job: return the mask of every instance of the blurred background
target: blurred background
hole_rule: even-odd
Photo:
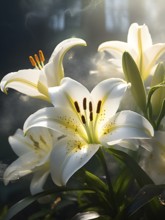
[[[42,48],[47,61],[56,45],[66,38],[77,37],[84,39],[88,45],[87,47],[77,47],[70,50],[66,55],[64,61],[65,74],[72,77],[85,85],[90,89],[99,81],[107,77],[108,68],[100,67],[100,73],[97,73],[98,67],[98,63],[102,59],[97,52],[98,45],[105,41],[116,40],[127,41],[127,35],[128,29],[131,23],[136,22],[140,25],[144,24],[148,25],[154,43],[161,42],[165,42],[165,5],[163,0],[133,0],[42,0],[6,0],[0,2],[0,79],[8,73],[21,69],[32,68],[28,58]],[[29,195],[29,187],[30,177],[24,178],[15,182],[11,183],[6,187],[3,182],[3,174],[5,169],[11,162],[17,158],[11,149],[8,143],[8,136],[13,135],[17,128],[22,128],[24,122],[27,117],[38,109],[48,105],[47,103],[24,96],[14,91],[10,90],[7,96],[1,92],[0,95],[0,205],[12,204],[13,201],[17,201],[27,195]],[[92,72],[97,74],[95,75],[88,74]]]

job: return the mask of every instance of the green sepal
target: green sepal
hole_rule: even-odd
[[[135,62],[131,56],[128,52],[124,52],[123,54],[122,61],[123,69],[125,76],[126,80],[131,83],[131,90],[135,100],[137,104],[144,114],[145,114],[146,108],[146,94],[144,84],[141,77],[140,73],[137,66]]]

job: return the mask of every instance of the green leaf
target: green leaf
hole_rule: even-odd
[[[127,81],[131,83],[131,90],[137,104],[144,114],[145,114],[146,108],[146,94],[143,81],[142,80],[140,73],[137,66],[135,62],[131,56],[128,52],[124,52],[123,55],[122,60],[123,70]]]
[[[133,158],[124,152],[114,149],[109,149],[109,153],[110,152],[117,158],[123,162],[127,167],[127,168],[131,173],[136,180],[140,187],[146,187],[144,186],[154,184],[150,177],[149,177]],[[153,200],[147,208],[148,208],[147,214],[150,215],[154,215],[157,211],[159,207],[158,202],[157,200]]]
[[[157,129],[161,120],[164,116],[165,113],[163,108],[163,104],[164,100],[162,101],[159,95],[154,97],[154,98],[151,102],[151,99],[156,91],[159,89],[163,88],[164,87],[165,89],[165,83],[163,82],[157,85],[152,87],[149,91],[147,101],[147,107],[148,117],[154,128]],[[159,110],[159,115],[157,117],[157,123],[155,123],[154,119],[154,115],[156,111],[156,115]],[[161,108],[160,110],[160,105],[162,105]],[[157,101],[158,103],[159,101],[159,107],[158,105]],[[152,101],[155,100],[156,100],[156,102]],[[157,111],[155,110],[158,109]]]
[[[132,174],[131,173],[128,169],[124,167],[124,168],[120,173],[120,175],[118,175],[116,180],[113,185],[114,185],[114,188],[116,199],[117,200],[119,205],[121,206],[123,202],[123,198],[126,196],[126,192],[127,192],[134,179]]]
[[[127,212],[128,216],[130,216],[134,214],[136,212],[142,207],[151,201],[154,197],[158,196],[162,195],[161,194],[165,189],[165,185],[154,185],[150,184],[152,185],[147,185],[140,189],[140,190],[136,196],[133,201],[127,208]]]
[[[82,193],[93,193],[94,191],[94,190],[87,188],[72,188],[60,187],[58,188],[57,188],[45,191],[35,195],[27,197],[23,199],[15,204],[9,209],[7,214],[4,219],[5,220],[9,220],[11,219],[20,212],[27,207],[36,201],[40,198],[46,195],[58,193],[69,192],[73,191],[76,192],[80,191]]]
[[[113,204],[112,204],[110,199],[109,199],[111,196],[109,192],[108,187],[101,179],[88,171],[85,171],[85,182],[86,182],[88,187],[93,188],[91,189],[95,190],[96,194],[95,201],[96,199],[98,203],[100,200],[100,207],[104,206],[104,209],[110,211],[112,214],[113,212]]]
[[[161,121],[165,115],[165,100],[164,98],[162,105],[159,116],[158,115],[157,124],[157,130],[159,126],[161,122]]]
[[[151,88],[149,91],[148,95],[147,104],[147,108],[151,102],[151,98],[154,93],[157,89],[159,89],[163,87],[165,87],[165,82],[163,82],[159,84],[152,87]]]
[[[122,151],[110,148],[111,149],[108,149],[110,153],[111,153],[117,158],[123,162],[127,167],[127,168],[131,173],[133,176],[137,181],[139,185],[139,186],[143,187],[145,185],[149,184],[153,184],[153,181],[151,179],[138,164],[131,156],[126,153]]]
[[[106,184],[98,177],[92,173],[88,171],[85,171],[85,179],[89,187],[91,187],[95,190],[98,191],[96,190],[100,190],[106,193],[108,192],[108,188]]]

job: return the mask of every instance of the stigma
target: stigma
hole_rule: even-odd
[[[31,65],[37,69],[42,69],[44,66],[45,58],[43,53],[41,49],[40,51],[39,49],[38,54],[34,54],[34,58],[33,56],[29,56],[29,58]]]

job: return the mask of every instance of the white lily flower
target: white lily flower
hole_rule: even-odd
[[[143,141],[143,145],[150,146],[151,150],[152,151],[146,151],[144,155],[143,153],[142,159],[140,163],[144,170],[145,170],[155,183],[156,184],[165,184],[165,131],[161,131],[157,130],[159,131],[155,131],[154,137],[151,139]]]
[[[129,111],[124,111],[116,113],[120,104],[120,102],[128,86],[126,82],[121,79],[114,78],[102,81],[90,92],[81,84],[69,78],[64,78],[61,82],[61,86],[52,88],[49,89],[52,102],[56,106],[42,109],[30,116],[26,121],[24,125],[24,131],[26,132],[31,128],[39,126],[49,128],[62,133],[67,136],[58,142],[57,142],[51,154],[51,172],[52,178],[57,185],[65,185],[71,176],[79,169],[88,162],[91,157],[96,153],[99,147],[111,145],[118,143],[123,139],[129,139],[148,138],[153,135],[153,129],[150,123],[143,117],[136,113]]]
[[[140,73],[143,80],[146,80],[150,74],[152,69],[155,65],[157,61],[160,57],[165,51],[165,44],[163,43],[152,44],[152,39],[147,26],[143,25],[141,26],[136,23],[133,23],[130,27],[129,29],[127,38],[127,42],[117,41],[108,41],[101,44],[98,49],[100,51],[106,51],[113,55],[115,59],[111,59],[111,63],[114,63],[114,66],[118,65],[118,68],[122,69],[122,56],[125,51],[129,52],[129,54],[133,57],[134,61],[135,61]]]
[[[50,101],[49,93],[48,92],[48,88],[53,86],[57,86],[59,85],[61,80],[64,76],[63,63],[62,65],[64,55],[68,50],[74,46],[79,45],[85,46],[86,44],[87,43],[83,40],[78,38],[71,38],[61,42],[61,43],[57,45],[52,54],[47,64],[45,66],[44,63],[45,59],[43,54],[41,50],[39,51],[39,55],[35,54],[33,59],[32,55],[29,58],[33,67],[36,67],[33,69],[29,69],[19,70],[18,72],[14,72],[10,73],[3,77],[2,81],[1,82],[1,90],[6,93],[7,93],[7,89],[10,88],[14,89],[26,95],[41,99],[48,101]]]
[[[33,176],[30,187],[31,193],[34,194],[41,192],[44,184],[50,171],[50,154],[52,150],[54,144],[57,140],[57,135],[56,133],[44,128],[34,128],[29,131],[28,136],[24,136],[23,130],[19,129],[18,129],[14,135],[9,137],[9,142],[13,150],[19,157],[19,158],[10,165],[8,167],[5,171],[4,176],[4,183],[7,185],[10,181],[18,179],[23,176],[33,173]]]

